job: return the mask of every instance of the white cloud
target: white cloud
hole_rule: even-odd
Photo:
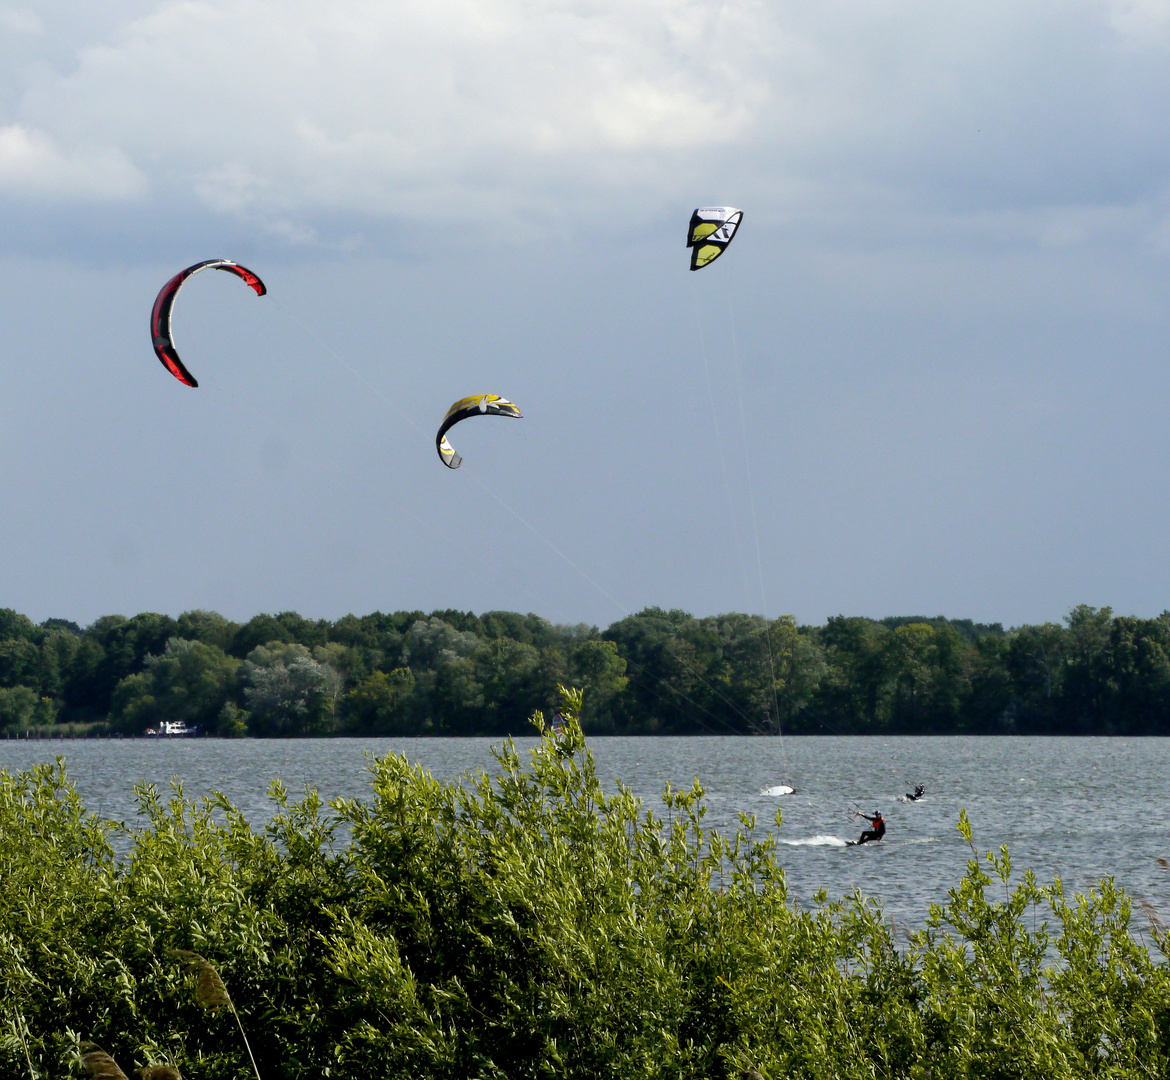
[[[36,199],[75,201],[114,201],[132,198],[143,193],[147,186],[145,177],[118,149],[111,147],[80,146],[68,153],[62,152],[46,133],[15,124],[0,128],[0,190]]]
[[[248,212],[271,191],[272,183],[254,172],[248,164],[234,160],[216,168],[196,174],[193,180],[195,193],[211,209],[218,212],[243,214]]]
[[[33,70],[8,121],[29,138],[41,174],[94,171],[93,186],[133,194],[150,189],[174,215],[224,215],[300,243],[337,241],[331,221],[391,223],[413,217],[512,232],[622,205],[625,218],[690,201],[755,201],[776,220],[826,216],[847,225],[883,205],[932,220],[939,215],[1053,207],[1062,213],[1149,198],[1150,148],[1165,140],[1163,109],[1139,107],[1170,88],[1159,65],[1131,66],[1124,43],[1163,25],[1170,0],[1057,0],[1029,6],[1006,0],[953,9],[923,0],[814,4],[782,0],[346,0],[166,0],[77,52],[72,67]],[[1074,244],[1083,233],[1066,221],[1043,234],[1043,243]],[[57,149],[106,146],[103,168],[93,169],[95,151]],[[62,182],[38,190],[64,199],[74,188]]]
[[[1108,9],[1108,20],[1113,29],[1129,44],[1135,46],[1164,46],[1170,43],[1170,0],[1111,0]]]
[[[35,13],[26,9],[5,6],[0,8],[0,30],[4,30],[18,34],[29,35],[38,35],[44,32],[43,23]]]
[[[1134,208],[1076,206],[1072,207],[1055,207],[1038,215],[1039,244],[1041,248],[1058,250],[1079,247],[1103,238],[1113,238],[1122,233],[1134,233],[1135,226],[1143,226],[1148,218],[1148,207]]]
[[[404,198],[427,188],[522,187],[564,172],[604,173],[617,159],[723,146],[744,134],[768,97],[759,44],[767,21],[760,7],[746,0],[715,7],[700,0],[630,0],[624,2],[533,3],[529,0],[408,0],[392,5],[370,0],[339,6],[323,1],[222,0],[218,3],[182,1],[163,5],[107,43],[84,51],[75,73],[30,91],[24,106],[37,121],[75,136],[97,131],[173,178],[219,210],[256,212],[260,201],[280,214],[313,206],[387,215]]]

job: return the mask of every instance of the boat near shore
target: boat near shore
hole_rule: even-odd
[[[152,738],[166,738],[191,737],[198,734],[198,726],[189,726],[183,721],[161,721],[156,728],[147,728],[144,733],[145,737]]]

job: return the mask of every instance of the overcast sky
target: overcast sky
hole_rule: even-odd
[[[746,0],[51,0],[0,3],[0,320],[5,338],[0,402],[0,602],[38,620],[209,608],[239,620],[290,608],[312,617],[417,608],[532,611],[557,622],[606,624],[647,605],[797,616],[939,614],[1014,625],[1060,619],[1078,602],[1149,617],[1170,606],[1170,0],[750,2]],[[201,387],[184,388],[154,358],[147,322],[157,288],[178,269],[205,258],[233,258],[259,273],[270,290],[261,300],[227,273],[194,277],[176,305],[175,341]],[[725,257],[692,275],[683,241],[693,207],[742,206],[745,221]],[[450,433],[465,466],[449,472],[436,456],[433,433],[452,400],[495,391],[523,408],[523,420],[473,419]]]

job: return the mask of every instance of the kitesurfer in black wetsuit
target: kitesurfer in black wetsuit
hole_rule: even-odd
[[[863,832],[860,837],[855,843],[858,845],[882,839],[886,828],[884,820],[880,811],[875,809],[874,815],[870,816],[859,812],[859,815],[870,823],[872,828]]]
[[[915,785],[914,794],[907,793],[906,798],[910,801],[917,801],[925,794],[925,787],[921,784]]]

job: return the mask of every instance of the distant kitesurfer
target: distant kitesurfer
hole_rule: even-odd
[[[863,832],[860,837],[855,843],[859,845],[872,841],[882,840],[886,826],[880,810],[875,810],[873,817],[860,812],[859,815],[870,823],[872,828]]]
[[[912,794],[907,793],[906,798],[910,801],[917,801],[922,798],[925,792],[925,787],[921,784],[915,785],[914,793]]]

